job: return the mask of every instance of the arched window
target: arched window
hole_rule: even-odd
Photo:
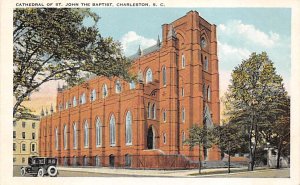
[[[100,158],[97,154],[95,157],[95,166],[100,166]]]
[[[76,149],[77,147],[77,127],[75,122],[73,125],[73,148]]]
[[[104,98],[108,96],[108,89],[106,84],[105,83],[102,87],[102,97]]]
[[[75,156],[73,156],[73,166],[77,166],[77,157]]]
[[[163,133],[163,142],[165,145],[167,141],[165,140],[167,140],[166,137],[166,133]]]
[[[67,125],[64,125],[64,136],[63,134],[64,142],[64,148],[66,151],[67,147]]]
[[[146,84],[147,84],[153,81],[152,69],[151,71],[150,67],[146,72]]]
[[[116,133],[115,122],[115,118],[113,114],[112,114],[110,118],[110,144],[111,146],[115,146],[116,142],[116,135],[115,131]]]
[[[126,154],[125,157],[125,165],[126,167],[130,167],[132,162],[132,156],[130,154]]]
[[[86,102],[86,96],[84,92],[81,96],[80,104],[81,102],[81,104],[85,104]]]
[[[208,86],[207,91],[207,101],[210,101],[211,99],[211,93],[210,86]]]
[[[115,92],[117,93],[121,93],[122,89],[122,88],[121,84],[119,80],[117,80],[115,84]]]
[[[204,48],[208,45],[207,44],[205,37],[203,37],[205,36],[201,37],[200,44],[202,48]]]
[[[84,147],[87,148],[89,144],[89,128],[87,120],[86,119],[84,126]]]
[[[96,122],[96,145],[97,147],[101,146],[102,142],[102,132],[101,121],[99,117],[97,117]]]
[[[133,89],[135,89],[135,82],[133,81],[132,80],[129,84],[130,90]]]
[[[163,113],[162,118],[163,116],[163,122],[166,122],[167,115],[166,114],[166,110],[164,110]]]
[[[65,109],[68,109],[69,107],[69,102],[67,100],[65,104]]]
[[[163,86],[166,86],[167,80],[166,68],[167,67],[163,66],[162,71],[162,76]]]
[[[204,64],[204,70],[207,71],[208,71],[208,59],[205,55]]]
[[[182,68],[185,68],[186,64],[186,62],[184,54],[182,54]]]
[[[126,115],[126,125],[125,123],[126,129],[125,127],[126,131],[126,145],[131,145],[132,143],[132,116],[130,111],[128,111]]]
[[[151,118],[151,105],[149,101],[148,104],[148,112],[147,117],[150,118]]]
[[[73,107],[76,107],[77,105],[77,101],[75,95],[73,98]]]
[[[182,122],[185,122],[185,108],[182,108]]]
[[[56,126],[55,131],[55,149],[58,150],[58,129]]]
[[[91,93],[90,98],[91,101],[95,101],[96,99],[96,90],[94,88]]]
[[[156,119],[156,107],[154,103],[152,106],[152,118],[155,119]]]

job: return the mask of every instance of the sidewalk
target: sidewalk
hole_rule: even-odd
[[[156,176],[165,177],[194,177],[199,174],[198,173],[198,169],[180,170],[147,170],[127,169],[119,169],[103,167],[99,168],[91,168],[87,167],[83,168],[81,167],[76,168],[72,167],[58,167],[58,170],[65,171],[83,172],[96,173],[111,174],[126,175],[141,176],[158,177]],[[217,174],[226,174],[228,169],[226,168],[219,168],[215,169],[202,169],[201,172],[202,175]],[[236,172],[247,171],[247,168],[232,168],[231,170],[232,172]]]

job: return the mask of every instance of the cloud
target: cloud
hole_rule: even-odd
[[[218,27],[221,34],[227,37],[227,39],[238,41],[238,42],[246,44],[253,44],[257,47],[262,47],[271,48],[277,45],[277,44],[280,39],[280,35],[271,31],[268,33],[266,33],[260,30],[253,25],[249,24],[245,24],[240,20],[231,20],[224,24],[220,24]]]
[[[231,70],[236,66],[241,63],[242,60],[246,59],[250,56],[251,52],[248,49],[244,48],[235,47],[226,43],[223,43],[219,41],[218,44],[218,53],[220,64],[220,69],[225,70]]]
[[[130,31],[128,32],[122,36],[120,40],[122,44],[123,49],[126,56],[129,56],[135,54],[137,51],[140,44],[141,49],[144,49],[156,44],[156,40],[150,38],[146,38],[142,36],[137,34],[137,33],[133,31]]]

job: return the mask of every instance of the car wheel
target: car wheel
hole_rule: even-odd
[[[53,177],[57,176],[58,172],[57,168],[54,166],[49,166],[47,170],[47,173],[51,176],[49,177]]]
[[[26,172],[25,168],[23,166],[21,169],[21,176],[25,176]]]
[[[38,178],[39,177],[43,177],[44,175],[44,169],[42,168],[40,168],[37,173]]]

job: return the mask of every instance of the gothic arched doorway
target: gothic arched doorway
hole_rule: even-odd
[[[147,133],[147,148],[150,149],[154,149],[155,147],[155,134],[153,126],[150,126]]]

